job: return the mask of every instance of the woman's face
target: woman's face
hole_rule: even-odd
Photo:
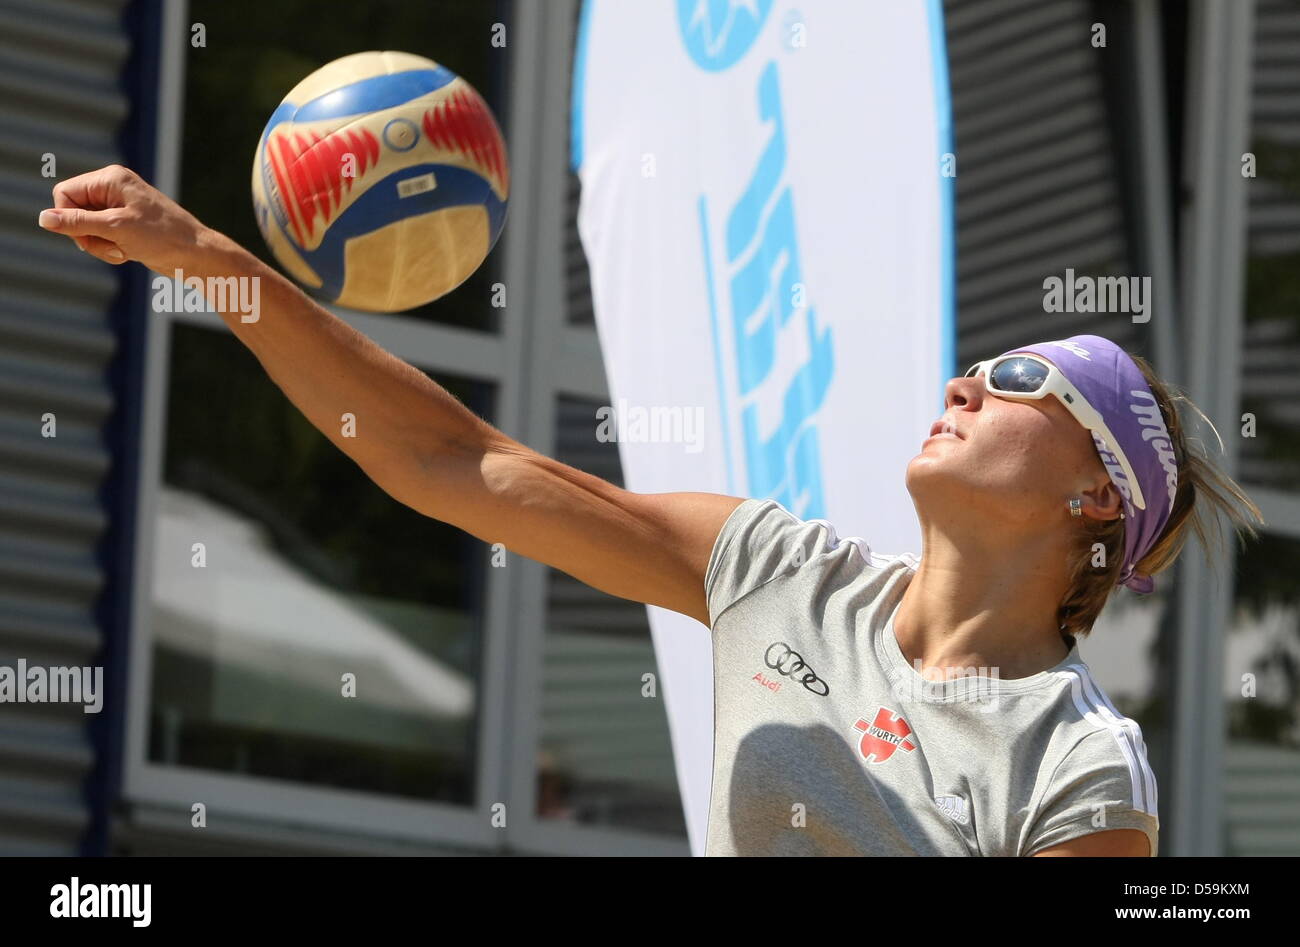
[[[989,394],[982,378],[954,378],[947,382],[944,415],[935,421],[949,434],[928,438],[907,467],[906,483],[921,513],[961,511],[1008,526],[1015,522],[1042,523],[1042,516],[1068,513],[1068,499],[1087,486],[1105,486],[1109,481],[1089,433],[1054,395],[1030,401],[1004,398]]]

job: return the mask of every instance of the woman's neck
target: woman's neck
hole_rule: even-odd
[[[938,557],[923,557],[916,575],[912,579],[894,616],[894,633],[905,659],[926,669],[983,667],[996,669],[998,676],[1005,680],[1028,677],[1059,664],[1070,652],[1055,619],[1061,592],[1046,587],[1045,576],[1038,576],[1040,588],[1034,586],[1035,576],[1022,573],[1013,581],[1005,571],[947,565]]]

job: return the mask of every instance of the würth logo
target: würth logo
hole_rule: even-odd
[[[859,745],[859,750],[865,761],[873,763],[883,763],[891,757],[898,747],[909,752],[916,749],[916,745],[910,738],[913,729],[901,716],[885,707],[877,709],[874,722],[869,723],[863,718],[855,722],[854,728],[863,733]]]

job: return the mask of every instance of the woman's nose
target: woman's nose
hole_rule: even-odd
[[[945,387],[945,402],[947,407],[972,405],[973,408],[978,409],[983,391],[983,378],[956,377],[949,380]]]

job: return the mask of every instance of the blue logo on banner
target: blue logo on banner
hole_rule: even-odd
[[[773,0],[677,0],[678,20],[684,44],[691,57],[700,68],[710,71],[725,70],[740,60],[754,43],[773,5]]]
[[[721,334],[729,333],[735,355],[734,367],[748,496],[773,498],[802,519],[826,515],[817,416],[825,400],[834,372],[834,349],[830,327],[818,324],[815,310],[808,302],[796,232],[794,199],[787,177],[787,140],[777,64],[770,60],[760,73],[757,91],[757,116],[772,131],[740,194],[726,216],[719,253],[722,265],[715,270],[715,244],[710,228],[707,195],[699,196],[701,236],[713,329],[725,443],[730,444],[730,414],[721,359]],[[795,334],[781,331],[792,323],[801,327],[807,356],[779,396],[780,423],[760,425],[758,398],[766,390],[765,404],[776,403],[778,348],[795,340]],[[727,450],[728,488],[734,493],[730,454]],[[719,283],[728,291],[719,299]]]

